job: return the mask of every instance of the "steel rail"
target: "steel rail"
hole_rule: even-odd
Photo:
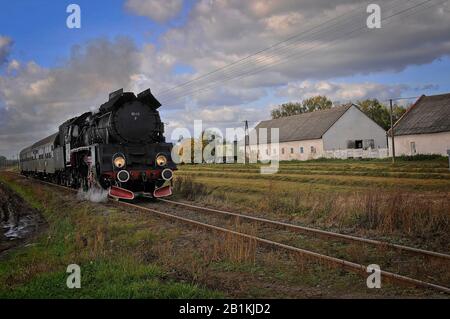
[[[116,202],[120,205],[140,210],[151,212],[160,216],[190,224],[195,226],[199,226],[204,228],[234,235],[261,243],[268,246],[281,248],[287,251],[298,253],[304,255],[313,257],[320,260],[324,260],[344,267],[353,270],[357,273],[367,273],[367,269],[364,265],[329,256],[311,251],[273,241],[259,237],[239,232],[232,230],[209,224],[186,218],[176,215],[150,208],[126,202]],[[382,270],[380,270],[381,276],[420,287],[434,289],[445,293],[450,294],[450,288],[434,284],[409,277]]]
[[[270,247],[274,247],[283,249],[287,251],[313,257],[319,260],[324,260],[351,270],[359,274],[366,273],[368,269],[364,265],[333,257],[307,250],[262,238],[213,225],[208,224],[176,215],[146,207],[126,202],[122,202],[111,199],[110,200],[121,206],[128,207],[135,209],[154,213],[154,214],[174,220],[180,221],[192,225],[202,227],[206,229],[218,231],[224,233],[232,234],[240,237],[255,241]],[[413,286],[436,290],[450,295],[450,288],[405,276],[382,270],[380,270],[380,276],[388,278],[400,282],[409,284]],[[39,182],[74,192],[78,190],[64,186],[40,180],[36,180]],[[12,174],[22,176],[22,175],[14,173]]]
[[[165,199],[160,199],[158,200],[169,204],[182,206],[197,210],[231,216],[262,223],[269,224],[297,231],[300,231],[312,233],[334,238],[338,238],[356,242],[360,242],[377,246],[394,248],[412,253],[425,255],[450,260],[450,255],[443,253],[436,252],[392,243],[344,234],[303,226],[291,224],[259,217],[225,211],[217,209],[209,208],[181,202]]]

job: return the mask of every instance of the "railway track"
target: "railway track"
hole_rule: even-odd
[[[408,252],[413,254],[417,254],[439,258],[450,261],[450,255],[438,252],[431,251],[397,244],[348,235],[334,232],[326,231],[314,228],[297,225],[268,219],[236,213],[210,208],[198,206],[196,205],[164,199],[160,199],[158,200],[173,205],[174,205],[196,210],[207,213],[219,214],[224,216],[240,218],[241,219],[276,226],[278,227],[300,232],[305,232],[322,236],[340,239],[348,241],[372,245],[384,248],[393,248],[397,250]]]
[[[340,267],[364,276],[368,275],[366,266],[361,263],[354,262],[343,258],[336,257],[326,253],[321,253],[308,249],[301,248],[289,243],[284,243],[279,240],[273,240],[263,237],[233,229],[230,229],[232,224],[222,222],[224,218],[232,218],[251,223],[257,223],[266,227],[271,227],[282,228],[289,231],[300,232],[315,235],[323,236],[337,240],[343,240],[358,244],[370,245],[375,247],[384,249],[388,248],[414,255],[419,256],[438,259],[447,264],[448,269],[450,269],[450,255],[417,248],[353,236],[302,226],[241,214],[164,199],[159,199],[158,201],[168,205],[164,208],[156,209],[148,204],[140,204],[125,202],[116,202],[117,205],[151,213],[155,215],[212,231],[236,236],[256,242],[264,246],[283,250],[288,252],[310,257],[317,260],[327,262],[337,267]],[[438,283],[434,283],[389,271],[381,270],[381,278],[390,279],[397,282],[428,289],[432,289],[443,293],[450,294],[450,288]],[[35,181],[55,187],[75,192],[78,190],[40,180]],[[206,214],[213,214],[220,217],[213,222],[204,219]],[[167,206],[180,207],[185,210],[180,214],[180,210],[172,211]],[[194,216],[194,212],[200,212],[205,214]],[[184,213],[187,209],[188,213]]]

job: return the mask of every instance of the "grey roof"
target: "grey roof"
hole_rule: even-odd
[[[397,135],[422,134],[431,133],[446,132],[450,131],[450,94],[442,94],[444,95],[426,96],[424,95],[420,97],[414,105],[410,107],[407,111],[397,122],[394,126],[394,134]]]
[[[270,141],[270,128],[279,128],[279,141],[284,142],[316,139],[320,139],[323,135],[353,104],[348,105],[344,105],[325,110],[318,111],[270,120],[260,122],[255,128],[258,133],[258,129],[263,128],[267,128],[268,141]]]
[[[55,133],[37,142],[30,146],[23,149],[20,153],[21,154],[31,151],[37,147],[49,144],[54,144],[59,134],[60,133]]]
[[[54,144],[56,140],[57,136],[58,138],[59,133],[55,133],[37,142],[30,147],[35,148],[37,148],[36,147],[48,144]]]

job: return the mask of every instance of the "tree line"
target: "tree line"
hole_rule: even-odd
[[[17,160],[8,160],[5,156],[1,156],[0,154],[0,168],[3,167],[5,167],[15,165],[17,164]]]
[[[280,105],[271,111],[271,117],[274,119],[322,110],[329,109],[336,105],[327,97],[320,95],[305,99],[301,102],[290,102]],[[366,99],[355,103],[365,114],[379,125],[386,130],[390,129],[390,107],[382,103],[376,99]],[[394,123],[405,113],[406,109],[396,103],[393,107],[393,119]]]

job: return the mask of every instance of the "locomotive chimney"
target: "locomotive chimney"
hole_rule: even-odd
[[[120,89],[109,94],[109,100],[113,100],[112,99],[123,94],[123,88]]]
[[[155,98],[151,92],[150,88],[142,92],[137,95],[137,99],[143,103],[155,109],[155,110],[159,108],[161,105],[161,103]]]

